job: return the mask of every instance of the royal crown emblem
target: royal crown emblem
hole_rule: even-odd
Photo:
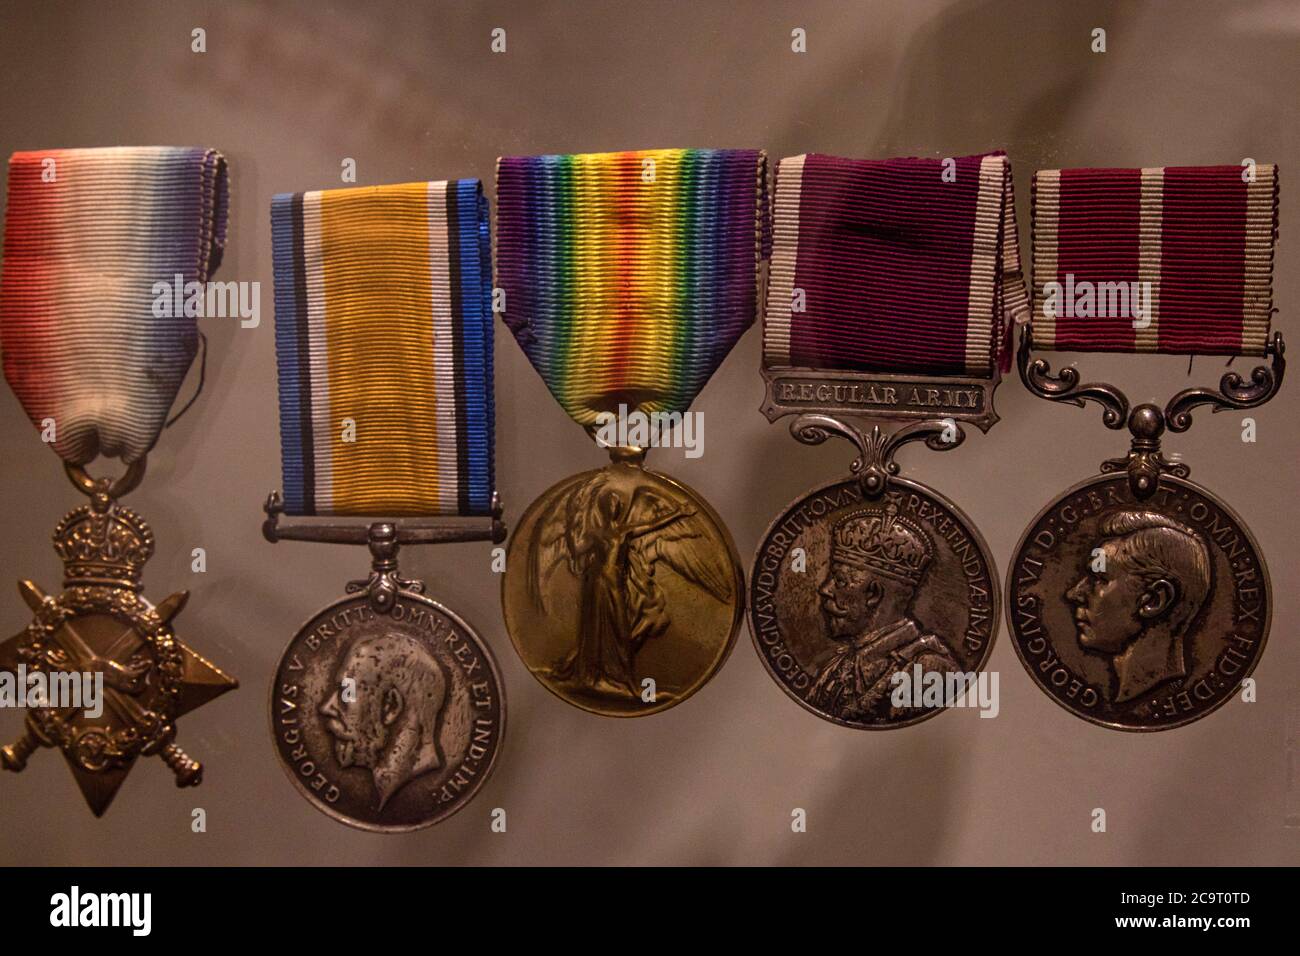
[[[143,518],[129,509],[114,505],[100,512],[90,505],[84,505],[68,513],[60,522],[53,535],[54,547],[65,566],[65,586],[84,585],[101,585],[139,590],[144,566],[155,551],[153,533]]]
[[[833,528],[833,559],[869,569],[912,585],[918,585],[933,555],[933,547],[926,532],[915,522],[899,514],[896,506],[891,504],[881,508],[856,509],[840,519]]]
[[[139,757],[158,755],[172,772],[178,786],[198,785],[204,769],[175,743],[177,718],[238,685],[236,681],[178,641],[172,625],[188,600],[188,591],[178,591],[154,606],[140,593],[143,568],[154,551],[154,534],[141,516],[115,503],[118,495],[130,490],[144,469],[141,463],[116,482],[89,479],[78,467],[68,466],[69,476],[92,500],[66,514],[55,529],[52,542],[65,568],[64,590],[54,597],[29,580],[19,581],[19,593],[33,613],[33,621],[15,637],[0,643],[0,669],[50,687],[77,679],[81,687],[98,686],[98,707],[46,699],[29,706],[23,735],[11,745],[0,747],[0,768],[22,771],[33,753],[44,747],[61,749],[94,814],[102,815]]]

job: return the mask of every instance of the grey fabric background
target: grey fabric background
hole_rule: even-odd
[[[648,720],[605,721],[560,704],[521,667],[503,631],[487,546],[406,549],[402,566],[473,623],[495,650],[508,684],[509,734],[495,775],[471,806],[438,828],[396,838],[365,834],[334,824],[302,802],[277,765],[267,726],[268,682],[280,651],[299,624],[367,568],[363,550],[262,541],[260,502],[279,483],[269,217],[272,192],[338,186],[341,159],[356,158],[360,185],[493,174],[496,155],[678,146],[763,146],[773,158],[813,150],[853,156],[959,155],[1003,146],[1012,156],[1026,238],[1029,176],[1038,167],[1278,162],[1283,172],[1277,328],[1294,335],[1298,206],[1296,116],[1300,6],[1279,0],[1221,3],[937,2],[644,2],[257,4],[8,4],[0,6],[0,149],[129,144],[215,145],[232,168],[231,241],[218,279],[262,282],[261,327],[209,319],[207,385],[199,402],[157,445],[144,486],[127,500],[152,522],[160,546],[145,578],[154,600],[185,586],[195,595],[179,621],[181,637],[237,675],[243,687],[182,721],[180,743],[208,767],[202,788],[178,791],[159,761],[141,762],[102,821],[90,816],[59,754],[40,752],[24,774],[0,776],[0,862],[34,864],[544,863],[1185,864],[1300,862],[1300,830],[1283,824],[1300,807],[1295,479],[1300,382],[1256,413],[1258,443],[1241,443],[1241,414],[1199,414],[1193,431],[1165,443],[1245,518],[1271,562],[1276,613],[1254,705],[1237,701],[1188,728],[1145,737],[1106,731],[1066,714],[1031,684],[1003,631],[990,663],[1000,676],[1001,714],[991,721],[963,709],[896,733],[863,734],[822,723],[789,700],[762,670],[746,631],[720,675],[691,701]],[[1097,413],[1035,400],[1012,375],[996,396],[1003,422],[946,456],[914,447],[903,453],[904,472],[945,492],[979,524],[1003,573],[1021,529],[1047,500],[1127,447]],[[665,449],[650,462],[696,487],[727,519],[746,565],[768,520],[800,492],[847,471],[848,445],[806,448],[760,416],[759,331],[747,334],[696,404],[706,417],[706,455],[693,461]],[[510,520],[555,479],[602,462],[498,325],[498,476]],[[5,533],[0,582],[27,575],[54,588],[60,571],[48,534],[78,497],[6,388],[0,400],[0,487]],[[1106,356],[1076,356],[1088,376],[1118,383],[1136,400],[1163,400],[1184,385],[1217,383],[1224,360]],[[28,613],[9,583],[0,596],[0,634],[19,631]],[[207,549],[207,574],[190,573],[190,550]],[[192,28],[207,29],[207,54],[189,52]],[[1107,29],[1108,53],[1090,53],[1092,28]],[[790,52],[792,28],[807,29],[808,53]],[[507,53],[489,52],[489,32],[507,29]],[[190,832],[192,808],[207,809],[207,833]],[[791,832],[791,809],[807,810],[807,833]],[[490,832],[490,812],[507,810],[507,833]],[[1095,807],[1107,810],[1108,833],[1090,831]],[[5,737],[18,735],[19,716],[0,712]]]

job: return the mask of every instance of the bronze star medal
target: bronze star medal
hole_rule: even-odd
[[[178,787],[200,784],[203,767],[175,744],[176,719],[237,686],[237,681],[178,641],[171,625],[188,600],[188,591],[177,592],[155,606],[140,593],[142,568],[154,551],[153,532],[138,514],[117,504],[115,499],[138,483],[143,471],[143,460],[113,486],[108,479],[90,480],[81,469],[69,466],[69,474],[92,501],[66,514],[54,532],[54,546],[65,566],[64,590],[55,598],[27,579],[19,582],[19,592],[35,615],[25,630],[0,645],[0,670],[45,682],[47,688],[87,674],[96,683],[102,680],[102,707],[38,705],[68,703],[48,697],[27,711],[25,733],[13,744],[0,749],[0,762],[6,770],[21,771],[37,747],[57,747],[62,751],[91,810],[99,817],[106,811],[139,756],[159,755],[175,775]]]

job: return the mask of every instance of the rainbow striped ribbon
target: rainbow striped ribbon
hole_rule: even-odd
[[[490,234],[487,203],[478,180],[468,179],[276,195],[272,204],[276,330],[285,511],[296,515],[472,515],[490,512],[494,480]]]
[[[1270,335],[1274,252],[1278,226],[1278,176],[1276,166],[1238,166],[1039,170],[1033,180],[1033,347],[1064,350],[1263,355]]]
[[[997,151],[968,157],[864,160],[812,154],[783,158],[778,165],[774,203],[773,248],[764,323],[764,366],[989,377],[1009,367],[1011,327],[1028,316],[1028,299],[1021,272],[1010,163],[1004,152]]]
[[[3,272],[0,278],[0,335],[5,376],[32,422],[44,433],[46,420],[54,420],[54,450],[68,463],[84,466],[100,454],[133,463],[153,448],[198,347],[197,317],[176,306],[189,283],[204,283],[219,265],[227,234],[228,178],[224,157],[212,149],[163,147],[115,147],[17,152],[10,157]]]
[[[612,153],[499,158],[497,170],[498,281],[505,294],[505,322],[561,406],[579,423],[588,427],[621,405],[646,413],[684,411],[756,316],[758,266],[766,250],[766,156],[755,150],[671,149]]]

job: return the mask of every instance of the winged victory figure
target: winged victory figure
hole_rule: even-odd
[[[556,678],[615,693],[639,694],[634,671],[635,658],[646,643],[665,633],[671,622],[664,592],[656,582],[656,570],[661,564],[721,602],[732,597],[731,569],[708,544],[708,526],[689,504],[673,502],[649,484],[636,485],[630,494],[604,469],[581,482],[539,522],[537,536],[529,555],[528,583],[534,606],[546,614],[545,585],[558,568],[565,568],[579,581],[581,602],[575,647],[552,668]]]

